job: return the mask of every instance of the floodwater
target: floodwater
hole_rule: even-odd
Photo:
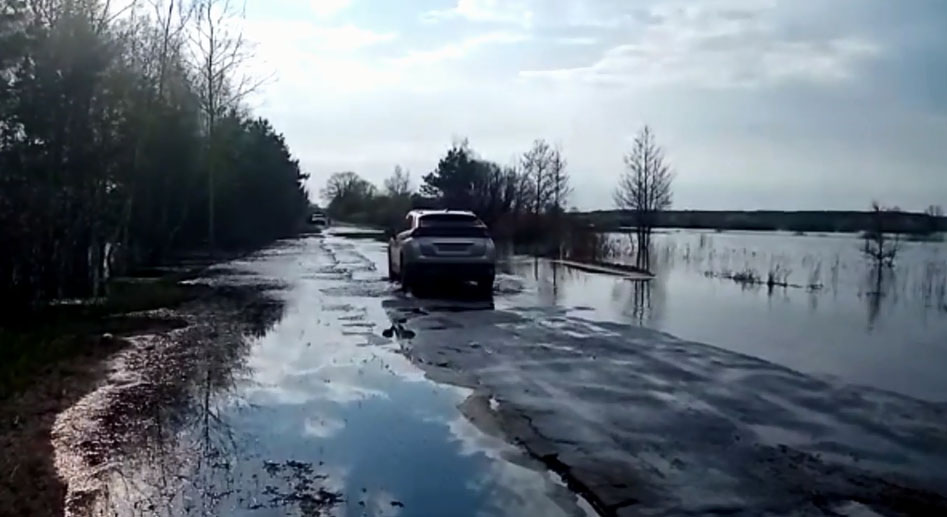
[[[384,278],[384,249],[380,243],[351,241],[330,234],[282,243],[246,260],[228,263],[221,268],[233,274],[213,277],[214,283],[282,285],[270,293],[285,302],[280,319],[259,337],[250,337],[204,375],[196,372],[184,401],[176,399],[176,406],[157,410],[157,423],[108,463],[107,500],[96,505],[102,515],[314,515],[375,516],[588,515],[592,507],[569,491],[559,477],[503,439],[487,420],[477,419],[478,407],[490,405],[490,399],[469,389],[433,383],[400,353],[397,341],[387,330],[391,325],[380,300],[400,296]]]
[[[861,241],[854,235],[796,235],[774,232],[711,232],[678,230],[656,234],[655,280],[645,283],[574,271],[548,262],[514,258],[506,269],[517,278],[525,278],[530,287],[508,303],[515,305],[539,304],[561,307],[585,318],[642,325],[685,338],[763,359],[805,373],[841,383],[868,386],[937,402],[947,401],[947,298],[947,243],[903,242],[894,273],[885,277],[880,296],[875,295],[874,276],[859,251]],[[744,286],[718,275],[750,270],[765,280],[769,271],[778,269],[792,287]],[[625,235],[612,235],[618,243],[628,242]]]
[[[144,338],[114,360],[108,382],[63,415],[57,433],[68,445],[57,449],[57,462],[70,484],[70,498],[95,497],[96,515],[534,515],[645,514],[848,515],[850,511],[907,513],[947,511],[947,467],[944,405],[931,403],[944,383],[935,373],[944,362],[943,317],[924,303],[887,302],[866,319],[860,294],[841,289],[744,289],[731,281],[705,277],[698,252],[669,252],[655,281],[645,282],[576,271],[541,260],[514,258],[504,264],[492,300],[413,297],[385,280],[385,244],[329,233],[283,242],[248,258],[226,264],[205,283],[264,286],[283,303],[267,324],[238,340],[226,331],[196,339],[188,354],[162,361],[169,342]],[[154,404],[114,420],[98,408],[155,392]],[[79,433],[69,426],[92,414],[105,432]],[[922,330],[897,328],[897,320],[927,310]],[[673,239],[697,239],[698,250],[708,250],[707,237],[680,235]],[[913,346],[912,354],[892,352],[895,346]],[[700,251],[720,263],[717,251]]]

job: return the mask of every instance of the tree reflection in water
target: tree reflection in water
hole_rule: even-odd
[[[866,303],[867,322],[866,327],[869,332],[874,330],[882,309],[882,303],[888,296],[893,296],[896,298],[889,301],[896,303],[897,290],[892,288],[895,284],[896,280],[895,271],[882,269],[873,267],[868,270],[864,279],[861,293]]]
[[[282,317],[282,305],[245,290],[228,288],[221,301],[204,303],[200,310],[183,315],[192,325],[168,333],[131,338],[132,344],[117,359],[107,384],[61,415],[55,430],[60,471],[68,473],[70,492],[67,497],[67,514],[92,515],[233,515],[266,508],[294,508],[303,515],[321,515],[341,498],[325,488],[325,478],[311,464],[289,461],[284,463],[249,457],[245,438],[235,433],[229,421],[249,408],[240,392],[251,372],[247,362],[252,340],[265,334]]]

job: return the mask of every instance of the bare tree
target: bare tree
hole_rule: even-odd
[[[532,207],[533,214],[538,216],[546,206],[550,192],[550,174],[552,154],[552,148],[544,139],[536,139],[533,144],[532,148],[522,156],[521,161],[523,172],[533,182],[534,193]]]
[[[567,164],[561,149],[558,145],[551,153],[549,163],[549,184],[550,198],[547,209],[552,214],[553,222],[553,232],[555,240],[555,248],[558,258],[562,257],[563,250],[562,231],[562,215],[572,189],[569,183],[569,177],[566,170]]]
[[[408,196],[412,193],[413,189],[411,185],[410,172],[403,169],[400,165],[396,165],[391,176],[384,181],[384,186],[386,191],[390,196],[399,197],[404,197]]]
[[[646,268],[650,267],[650,252],[651,236],[658,213],[669,208],[672,203],[672,191],[673,173],[666,162],[663,149],[657,145],[653,131],[646,125],[636,135],[632,149],[624,158],[626,168],[614,193],[614,201],[618,209],[630,211],[635,228],[636,240],[636,263],[639,267]]]
[[[572,192],[572,188],[570,184],[570,179],[567,170],[567,160],[563,157],[561,148],[557,147],[552,150],[550,155],[549,166],[549,210],[558,216],[565,211],[565,207]]]
[[[879,202],[875,201],[872,205],[868,228],[863,232],[863,243],[862,252],[872,265],[875,276],[875,284],[876,292],[880,293],[884,270],[893,268],[898,253],[900,249],[900,239],[898,234],[889,235],[889,222],[893,213],[900,211],[896,208],[883,207]]]
[[[194,203],[206,208],[209,193],[217,193],[218,228],[218,241],[234,247],[251,247],[293,231],[304,213],[307,200],[303,176],[280,135],[263,119],[253,120],[242,113],[225,112],[218,131],[227,138],[207,139],[209,123],[244,90],[220,60],[220,31],[197,31],[207,23],[198,21],[191,0],[5,0],[0,3],[0,186],[0,313],[10,314],[7,308],[30,311],[53,299],[101,295],[121,263],[136,266],[159,264],[174,251],[191,249],[205,242],[204,211],[189,210]],[[218,185],[209,192],[193,188],[206,182],[208,141],[216,143]],[[204,18],[220,13],[220,9],[203,9]],[[218,49],[205,56],[199,45],[216,41],[203,49]],[[202,75],[210,86],[199,92]],[[219,181],[225,175],[235,181]]]
[[[335,217],[350,215],[356,212],[369,210],[372,204],[377,202],[377,190],[375,186],[354,172],[348,171],[332,173],[325,185],[320,191],[320,195],[326,201],[326,209]]]
[[[218,120],[229,110],[235,109],[243,99],[261,86],[263,81],[255,80],[241,69],[252,56],[250,47],[235,21],[244,15],[243,5],[238,9],[232,0],[193,0],[194,23],[191,36],[192,56],[195,68],[199,71],[196,78],[201,108],[205,118],[207,141],[208,222],[208,248],[213,251],[215,247],[215,171],[218,159],[216,155],[216,132]]]
[[[118,260],[113,257],[108,257],[117,271],[122,272],[128,257],[132,221],[140,188],[143,181],[143,168],[144,146],[156,132],[156,105],[162,102],[172,102],[167,93],[168,83],[176,79],[168,70],[181,62],[182,48],[185,42],[184,33],[188,25],[191,9],[183,4],[185,0],[149,0],[151,15],[139,13],[139,0],[133,0],[117,14],[129,11],[132,30],[125,37],[131,50],[131,60],[147,79],[151,86],[144,90],[144,114],[138,120],[140,132],[135,142],[131,167],[126,171],[128,188],[124,201],[120,223],[116,228],[110,242],[117,243],[125,260]],[[168,212],[167,198],[170,194],[171,184],[170,175],[164,175],[164,190],[147,192],[162,204],[162,223],[166,224],[171,216]],[[172,230],[169,234],[165,247],[169,246],[176,232]],[[109,252],[114,252],[117,247],[112,247]]]
[[[321,189],[320,194],[327,204],[335,200],[351,195],[369,191],[370,184],[354,172],[347,171],[334,173],[329,178],[325,186]]]
[[[513,210],[516,217],[522,214],[529,214],[533,206],[533,201],[535,190],[533,183],[532,178],[528,172],[521,168],[517,169],[515,165],[508,168],[515,173],[515,177],[511,178],[515,186],[513,188]]]

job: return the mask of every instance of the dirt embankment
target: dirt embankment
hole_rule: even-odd
[[[230,380],[245,354],[245,336],[261,333],[278,318],[282,305],[264,294],[266,286],[217,287],[176,284],[185,295],[176,307],[113,315],[61,337],[78,350],[38,370],[18,392],[0,401],[0,515],[83,515],[96,506],[111,458],[132,446],[156,425],[152,415],[156,407],[187,403],[196,385],[218,386]]]

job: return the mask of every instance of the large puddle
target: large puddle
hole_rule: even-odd
[[[375,243],[354,243],[329,235],[287,242],[249,259],[225,265],[236,275],[215,277],[214,282],[241,282],[274,280],[286,287],[273,293],[285,301],[282,318],[260,338],[251,338],[232,361],[224,383],[215,375],[195,375],[186,402],[179,407],[155,408],[154,427],[109,466],[107,498],[96,506],[102,514],[133,515],[536,515],[587,515],[591,508],[567,489],[559,478],[504,440],[488,418],[491,401],[469,390],[431,382],[399,352],[396,340],[385,336],[390,323],[381,301],[401,296],[383,279],[384,247]]]
[[[942,370],[947,361],[947,305],[942,307],[947,275],[947,247],[942,243],[905,243],[892,279],[886,281],[883,296],[874,296],[864,283],[867,267],[858,250],[859,240],[852,236],[798,236],[772,233],[730,232],[724,233],[680,231],[657,236],[662,253],[656,258],[657,277],[651,282],[635,282],[604,275],[593,275],[544,261],[525,258],[512,260],[507,268],[512,280],[524,280],[526,288],[519,294],[498,300],[498,308],[552,307],[582,318],[649,327],[683,338],[746,354],[840,383],[874,387],[937,402],[947,402],[947,379]],[[768,289],[764,286],[739,285],[731,280],[711,277],[707,273],[752,269],[763,275],[774,263],[787,272],[789,281],[800,284],[819,283],[818,290],[799,287]]]

